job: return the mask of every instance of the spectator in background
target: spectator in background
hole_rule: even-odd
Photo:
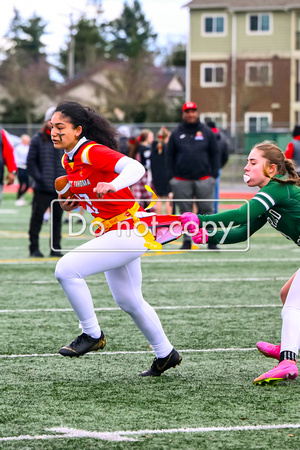
[[[140,156],[140,160],[144,167],[145,167],[146,171],[150,171],[151,169],[151,164],[150,159],[152,147],[152,144],[154,140],[154,135],[152,131],[148,129],[143,129],[140,134],[138,140],[139,142],[137,150]]]
[[[128,140],[128,156],[132,157],[132,158],[136,159],[137,147],[138,142],[136,137],[134,136],[130,136]]]
[[[55,149],[51,139],[51,118],[56,107],[51,107],[46,112],[44,121],[45,123],[41,131],[35,134],[32,138],[29,149],[27,160],[27,167],[29,175],[31,175],[34,181],[33,186],[34,192],[29,232],[30,246],[30,256],[35,257],[44,257],[39,248],[39,234],[42,226],[44,213],[50,205],[52,201],[57,199],[57,195],[54,184],[56,178],[66,174],[65,170],[62,166],[61,162],[64,151]],[[54,202],[53,206],[52,231],[52,240],[54,249],[60,249],[62,216],[63,211],[58,202]],[[50,256],[63,256],[60,252],[51,249]]]
[[[4,167],[6,166],[8,171],[7,175],[5,179],[7,185],[10,185],[14,183],[16,172],[17,174],[17,165],[15,159],[14,153],[14,149],[12,145],[8,139],[4,130],[2,129],[0,132],[0,203],[1,205],[3,187],[4,175]]]
[[[152,149],[150,159],[152,178],[154,190],[158,197],[158,199],[164,199],[168,197],[171,192],[171,190],[168,179],[166,163],[166,153],[167,145],[171,133],[166,127],[162,127],[157,134],[157,140],[154,140],[152,144]],[[161,201],[158,201],[155,206],[155,210],[157,214],[161,214],[163,205]],[[172,207],[169,202],[165,202],[166,214],[172,214]]]
[[[24,196],[27,191],[29,187],[29,176],[27,170],[27,157],[30,143],[31,139],[28,134],[21,135],[21,140],[19,144],[15,145],[14,149],[17,166],[17,172],[19,184],[19,188],[17,194],[17,199],[15,203],[16,206],[22,206],[26,204]]]
[[[124,125],[123,125],[118,128],[119,137],[118,142],[119,140],[119,151],[123,154],[127,156],[128,156],[129,152],[129,146],[130,130],[128,126]]]
[[[205,214],[212,214],[214,211],[214,204],[215,186],[220,166],[220,152],[215,135],[210,128],[199,120],[196,103],[190,101],[184,104],[182,110],[182,122],[174,130],[171,134],[168,144],[167,151],[167,167],[170,184],[175,199],[184,200],[177,203],[182,214],[193,209],[193,198],[204,200],[197,203],[198,213]],[[184,234],[184,240],[181,249],[187,250],[191,249],[191,237]],[[209,249],[216,250],[217,246],[213,244],[209,244]]]
[[[128,156],[133,158],[137,160],[142,163],[146,170],[145,173],[140,180],[131,187],[131,189],[135,199],[140,203],[143,208],[147,207],[148,201],[147,199],[152,199],[152,194],[148,192],[145,188],[145,183],[151,187],[152,182],[150,157],[151,155],[151,146],[154,139],[153,131],[146,129],[142,130],[135,143],[131,145],[131,148]],[[141,201],[141,199],[146,199],[146,201]]]
[[[300,174],[300,126],[296,125],[293,130],[292,135],[293,138],[291,142],[289,142],[286,148],[285,155],[286,159],[291,159],[294,161],[296,168],[297,173]]]
[[[216,137],[220,152],[220,163],[221,165],[219,170],[215,188],[215,199],[219,199],[219,188],[221,176],[221,169],[224,167],[228,160],[229,154],[229,147],[226,138],[222,133],[216,126],[215,122],[211,121],[210,121],[206,123],[212,130],[214,133]],[[215,201],[214,206],[214,213],[218,213],[218,201]]]

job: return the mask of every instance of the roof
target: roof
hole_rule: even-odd
[[[300,9],[300,4],[299,0],[234,0],[193,0],[184,5],[185,6],[191,9],[228,9],[232,11],[244,11],[248,10],[252,11],[263,10],[263,11],[270,10],[281,10]]]
[[[104,61],[97,65],[90,71],[76,76],[70,81],[67,80],[58,90],[58,94],[63,94],[76,87],[86,83],[92,84],[96,86],[97,84],[93,78],[98,72],[102,72],[106,73],[110,71],[113,72],[120,72],[122,64],[118,62]]]
[[[99,82],[95,80],[94,76],[98,73],[102,73],[106,76],[108,76],[110,71],[121,76],[122,72],[126,66],[121,62],[111,62],[107,61],[97,66],[90,72],[76,77],[72,80],[61,86],[58,92],[59,95],[63,95],[72,89],[83,84],[90,84],[95,86],[99,86]],[[165,90],[175,76],[176,78],[185,90],[185,67],[156,67],[154,66],[149,68],[149,72],[151,75],[152,83],[154,87]]]
[[[152,67],[152,77],[154,86],[163,89],[167,89],[169,85],[174,78],[175,77],[181,85],[184,90],[185,88],[185,67],[176,67],[173,66],[169,67]]]

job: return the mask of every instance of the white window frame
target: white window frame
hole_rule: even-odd
[[[248,62],[246,63],[245,72],[245,84],[248,86],[268,86],[272,85],[272,80],[273,76],[272,69],[272,63],[268,62]],[[253,67],[257,67],[258,69],[263,67],[265,66],[269,67],[268,68],[268,79],[266,83],[264,83],[261,81],[254,82],[250,80],[250,68]]]
[[[249,133],[250,127],[250,118],[256,117],[254,118],[259,119],[266,117],[268,118],[269,127],[271,128],[273,119],[273,117],[272,113],[268,112],[246,112],[244,118],[244,128],[246,133]],[[256,131],[257,132],[261,132],[265,130],[261,130],[259,126]]]
[[[272,34],[273,32],[273,17],[272,13],[266,12],[262,12],[260,13],[248,13],[246,16],[246,34],[251,36],[268,35]],[[257,16],[260,18],[264,15],[268,15],[269,17],[269,30],[262,30],[260,29],[256,31],[250,29],[250,17],[253,16]]]
[[[224,113],[216,112],[203,112],[205,113],[200,113],[199,117],[201,122],[204,123],[206,122],[206,119],[208,119],[218,124],[219,123],[221,122],[221,127],[222,129],[226,129],[227,127],[227,114],[223,112]]]
[[[225,63],[202,63],[200,66],[200,86],[208,88],[213,87],[222,87],[226,86],[227,82],[227,64]],[[206,82],[205,79],[205,70],[208,68],[213,69],[214,73],[215,73],[217,68],[219,68],[222,67],[223,69],[224,78],[223,82],[211,81],[213,82]]]
[[[201,35],[204,37],[223,37],[227,35],[227,15],[225,14],[204,14],[203,13],[202,18]],[[224,27],[223,32],[211,31],[213,32],[207,32],[205,29],[205,22],[207,18],[211,18],[216,21],[217,18],[223,18]]]

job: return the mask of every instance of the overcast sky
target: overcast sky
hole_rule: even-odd
[[[46,30],[48,34],[42,41],[46,44],[47,54],[57,53],[60,47],[63,47],[67,39],[71,13],[75,22],[82,12],[91,12],[91,8],[87,7],[88,0],[2,0],[0,15],[0,34],[1,40],[0,45],[4,44],[3,37],[7,31],[11,20],[13,17],[13,8],[15,7],[20,11],[22,18],[27,19],[35,12],[45,20],[48,24]],[[151,23],[154,30],[158,35],[157,44],[161,46],[165,46],[170,43],[187,42],[189,25],[188,21],[189,17],[189,12],[187,8],[181,7],[189,1],[179,0],[140,0],[142,8],[147,20]],[[103,15],[102,16],[104,20],[111,20],[119,16],[123,8],[124,0],[102,0]],[[134,0],[127,0],[127,3],[132,4]]]

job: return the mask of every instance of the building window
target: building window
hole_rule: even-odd
[[[225,86],[226,84],[226,64],[201,64],[201,69],[200,73],[201,73],[200,85],[203,87],[216,87]]]
[[[204,123],[211,122],[211,121],[216,123],[217,128],[221,128],[226,129],[227,127],[227,115],[226,113],[216,112],[207,112],[205,113],[200,113],[199,117],[201,122]]]
[[[272,64],[263,62],[255,63],[246,63],[246,78],[245,83],[249,86],[264,86],[272,84]]]
[[[258,13],[256,14],[248,14],[247,17],[247,34],[271,34],[272,28],[272,18],[271,14],[267,13]]]
[[[202,17],[202,28],[201,26],[203,36],[224,36],[226,33],[226,16],[224,15],[213,15],[215,14],[208,15],[204,14]]]
[[[249,133],[257,132],[261,132],[266,130],[271,127],[272,119],[272,114],[270,113],[246,113],[245,116],[245,132],[251,132]]]

